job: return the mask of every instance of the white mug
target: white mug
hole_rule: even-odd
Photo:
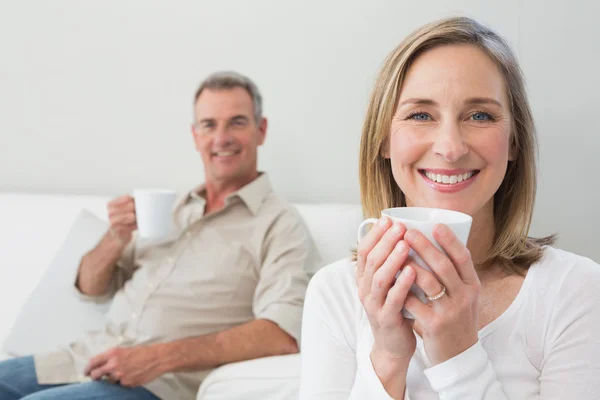
[[[169,189],[136,189],[133,194],[135,205],[136,217],[139,237],[146,239],[159,239],[164,238],[171,233],[173,218],[173,208],[176,197],[176,192]]]
[[[384,209],[381,213],[382,217],[386,217],[392,220],[393,222],[398,221],[404,224],[407,229],[412,229],[420,231],[436,248],[446,254],[439,244],[435,240],[433,236],[433,229],[436,224],[443,224],[449,227],[463,244],[466,244],[468,239],[472,222],[472,217],[466,214],[460,212],[442,209],[417,207],[399,207],[395,208]],[[369,218],[362,222],[358,229],[357,236],[359,243],[366,233],[366,227],[377,222],[377,218]],[[421,258],[410,248],[408,257],[427,270],[432,271]],[[422,302],[427,303],[427,297],[419,287],[413,284],[411,290]],[[415,319],[410,313],[403,309],[404,318]]]

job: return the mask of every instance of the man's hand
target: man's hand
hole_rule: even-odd
[[[113,237],[119,241],[122,245],[126,245],[131,240],[133,231],[137,230],[137,221],[135,211],[135,205],[133,197],[128,195],[124,195],[110,201],[107,206],[110,225],[109,231]]]
[[[133,387],[140,386],[152,381],[167,372],[162,369],[163,363],[161,363],[160,357],[156,347],[152,346],[139,346],[130,348],[113,348],[92,358],[86,367],[84,373],[88,376],[95,380],[106,378],[114,382],[119,382],[122,386]]]

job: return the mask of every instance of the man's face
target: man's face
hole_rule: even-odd
[[[202,158],[205,169],[206,179],[212,183],[227,184],[243,183],[253,179],[257,171],[257,147],[263,144],[266,134],[267,121],[263,118],[259,121],[255,121],[254,110],[254,105],[251,97],[245,89],[237,87],[231,89],[213,90],[207,89],[203,90],[194,107],[195,120],[192,129],[195,146]]]

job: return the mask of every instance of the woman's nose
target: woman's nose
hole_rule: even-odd
[[[455,163],[469,152],[469,147],[465,141],[458,123],[452,122],[454,123],[446,123],[441,126],[433,146],[433,151],[444,158],[449,163]]]

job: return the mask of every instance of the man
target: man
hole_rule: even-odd
[[[211,369],[230,362],[298,352],[302,306],[307,283],[306,264],[316,262],[308,234],[294,209],[273,193],[266,174],[257,171],[257,149],[265,140],[267,121],[262,115],[262,99],[256,86],[248,78],[232,72],[221,72],[208,77],[197,90],[194,106],[193,140],[204,164],[205,184],[182,197],[174,208],[175,237],[160,243],[145,242],[135,237],[136,223],[134,200],[129,196],[122,196],[108,203],[110,229],[95,248],[83,257],[75,285],[82,298],[93,301],[113,299],[103,331],[90,333],[60,351],[0,363],[0,400],[27,399],[78,399],[99,398],[124,399],[194,399],[201,382]]]

